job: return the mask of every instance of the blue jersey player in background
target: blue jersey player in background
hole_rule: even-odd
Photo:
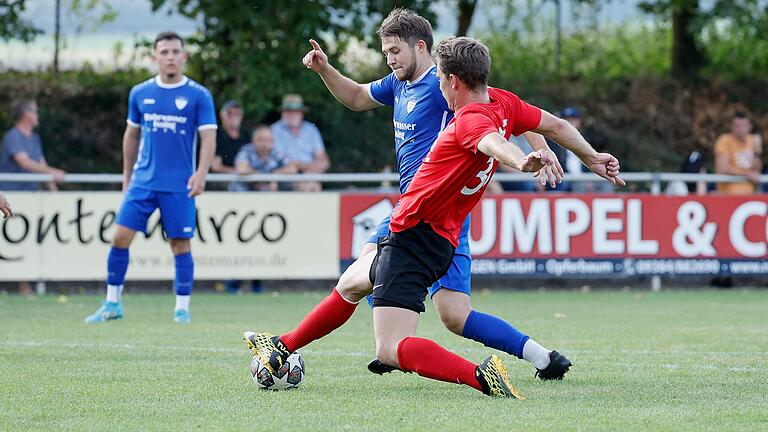
[[[394,9],[382,23],[379,32],[382,49],[392,73],[370,84],[360,84],[344,76],[329,63],[327,56],[316,41],[310,40],[312,48],[303,59],[304,65],[317,73],[337,100],[354,111],[362,111],[386,105],[392,106],[396,156],[400,175],[400,191],[404,193],[439,133],[454,116],[440,92],[436,67],[431,56],[433,40],[431,25],[426,19],[406,9]],[[545,348],[500,318],[473,310],[470,300],[471,260],[468,240],[469,222],[467,217],[460,235],[460,243],[449,271],[429,291],[442,322],[451,332],[531,362],[537,370],[536,375],[542,379],[561,379],[572,364],[565,356]],[[359,257],[342,275],[334,291],[306,316],[295,330],[275,337],[267,333],[246,332],[244,339],[253,352],[275,367],[292,352],[344,325],[353,312],[357,303],[374,290],[369,273],[376,251],[378,239],[389,233],[389,218],[385,218],[368,240]],[[538,173],[543,183],[549,181],[553,188],[562,175],[562,167],[558,163]],[[535,150],[549,150],[542,136],[534,133],[526,136]],[[374,373],[388,372],[393,369],[374,359],[368,367]]]
[[[194,266],[190,243],[196,227],[195,197],[204,191],[207,173],[215,152],[217,124],[212,96],[206,88],[183,75],[187,54],[180,36],[172,32],[163,32],[158,35],[154,43],[153,61],[157,64],[159,75],[133,87],[129,95],[127,125],[123,140],[124,170],[123,188],[125,195],[116,220],[116,227],[107,261],[107,298],[99,309],[84,320],[88,323],[98,323],[123,318],[121,294],[129,261],[129,247],[137,231],[146,232],[148,218],[156,209],[160,209],[162,226],[169,240],[175,260],[175,286],[176,300],[173,318],[176,323],[190,323],[189,305],[193,281]],[[195,168],[198,133],[201,141],[199,165]]]

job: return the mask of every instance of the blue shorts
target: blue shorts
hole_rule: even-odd
[[[468,235],[470,224],[470,217],[468,216],[463,224],[459,239],[459,245],[456,249],[453,261],[447,273],[429,288],[429,296],[432,297],[438,291],[443,288],[453,291],[465,293],[470,296],[471,284],[471,266],[472,262],[468,240]],[[379,224],[374,232],[368,238],[367,243],[372,243],[377,244],[379,238],[389,235],[389,227],[390,217],[388,216]]]
[[[116,223],[136,231],[147,233],[147,222],[151,214],[158,208],[160,209],[162,226],[168,238],[183,239],[193,237],[196,225],[196,214],[195,199],[182,192],[169,192],[155,191],[142,188],[130,188],[126,193],[117,217]]]

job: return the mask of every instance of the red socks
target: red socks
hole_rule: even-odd
[[[458,355],[447,350],[431,340],[413,337],[407,337],[401,341],[398,347],[398,362],[401,369],[415,372],[421,376],[437,380],[468,385],[482,392],[482,388],[475,375],[476,365]]]
[[[357,307],[357,303],[351,303],[344,299],[338,291],[334,288],[333,292],[325,298],[311,311],[307,314],[301,322],[294,330],[279,336],[280,339],[290,352],[292,352],[307,345],[313,341],[323,337],[340,327],[349,319]]]

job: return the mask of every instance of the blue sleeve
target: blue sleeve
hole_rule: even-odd
[[[137,91],[136,86],[130,90],[128,101],[128,109],[127,122],[133,126],[139,126],[141,121],[141,114],[139,110],[137,98],[139,97],[136,95]]]
[[[394,73],[391,73],[385,77],[373,82],[369,83],[369,95],[376,101],[383,105],[394,106],[394,80],[396,80]]]
[[[203,89],[198,100],[196,117],[197,115],[197,129],[213,129],[217,128],[216,112],[215,111],[212,95],[207,89]]]
[[[313,124],[311,124],[314,138],[312,146],[313,156],[319,151],[325,151],[324,141],[321,134],[318,128]]]
[[[18,134],[10,132],[5,135],[3,142],[3,146],[7,151],[9,155],[14,156],[19,153],[24,152],[29,155],[30,151],[26,149],[22,140],[18,139]]]

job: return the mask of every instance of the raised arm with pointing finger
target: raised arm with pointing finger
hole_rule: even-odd
[[[363,111],[378,107],[380,104],[375,101],[369,96],[365,85],[360,84],[349,78],[343,75],[329,63],[328,58],[320,46],[314,39],[310,39],[310,43],[312,48],[304,57],[302,61],[305,66],[319,74],[321,78],[329,90],[337,100],[350,109],[354,111]]]

